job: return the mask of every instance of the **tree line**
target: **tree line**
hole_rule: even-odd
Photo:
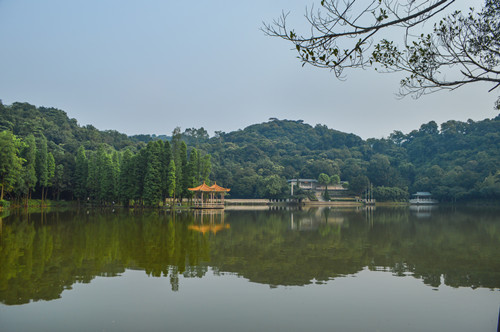
[[[204,128],[175,129],[171,136],[139,135],[129,137],[115,131],[100,131],[91,125],[79,126],[75,119],[69,119],[64,111],[21,103],[6,105],[0,104],[0,179],[3,192],[9,199],[32,198],[52,198],[90,200],[105,203],[115,202],[152,205],[167,198],[189,198],[190,194],[185,188],[196,186],[209,179],[231,189],[230,196],[234,198],[288,198],[291,192],[287,179],[300,178],[317,179],[323,182],[333,177],[347,187],[352,195],[362,195],[371,186],[374,199],[388,201],[405,201],[416,191],[430,191],[439,201],[483,200],[500,200],[500,116],[490,119],[463,122],[451,120],[441,124],[431,121],[408,133],[394,131],[388,138],[363,140],[358,136],[334,130],[320,124],[312,126],[300,120],[281,120],[273,118],[265,122],[227,133],[218,130],[212,138]]]
[[[320,180],[321,173],[331,176],[338,175],[343,183],[348,183],[348,188],[353,195],[362,195],[372,184],[374,199],[386,201],[406,201],[416,191],[430,191],[439,201],[483,200],[500,200],[500,116],[490,119],[463,122],[451,120],[439,125],[434,121],[424,124],[418,129],[405,134],[395,130],[388,138],[363,140],[356,135],[343,133],[319,124],[313,127],[300,121],[271,119],[267,122],[250,126],[242,130],[229,133],[221,133],[199,145],[212,155],[214,180],[223,179],[232,190],[233,197],[287,197],[289,190],[285,179],[302,178]]]
[[[191,148],[189,153],[185,142],[181,140],[180,132],[175,133],[171,142],[159,140],[151,141],[136,153],[127,147],[123,152],[101,143],[95,151],[85,149],[82,144],[78,149],[74,161],[74,168],[67,172],[63,163],[56,163],[54,156],[47,148],[47,138],[42,135],[36,138],[32,133],[22,140],[10,131],[2,131],[0,135],[0,159],[1,201],[6,194],[12,199],[27,203],[33,196],[45,201],[50,191],[51,198],[59,200],[61,192],[69,191],[75,200],[96,202],[102,205],[120,203],[124,205],[157,206],[165,203],[168,199],[173,200],[193,197],[188,187],[194,187],[203,181],[208,182],[211,170],[210,155],[201,155],[196,148]]]

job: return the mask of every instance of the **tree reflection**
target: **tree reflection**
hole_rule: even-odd
[[[216,273],[230,272],[245,277],[251,281],[271,285],[306,285],[314,280],[321,282],[356,273],[367,267],[373,270],[385,269],[397,276],[414,276],[433,288],[444,283],[453,287],[471,287],[500,288],[500,221],[497,210],[483,210],[465,209],[456,211],[439,208],[424,218],[407,208],[364,210],[333,209],[236,211],[197,215],[190,212],[177,213],[118,211],[73,211],[23,214],[17,213],[4,217],[0,234],[0,301],[6,304],[18,304],[41,300],[51,300],[60,297],[63,290],[71,288],[74,283],[87,283],[97,276],[118,276],[127,269],[144,270],[150,277],[168,277],[173,291],[179,290],[179,275],[189,278],[203,278],[210,267]]]

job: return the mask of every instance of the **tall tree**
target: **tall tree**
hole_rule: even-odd
[[[50,152],[48,152],[47,157],[47,186],[50,187],[53,185],[53,180],[55,176],[56,165],[54,155]],[[46,199],[48,190],[46,190],[44,199]]]
[[[181,200],[186,196],[187,188],[187,178],[183,175],[187,173],[187,147],[185,141],[181,141],[178,145],[179,147],[177,151],[177,156],[178,162],[176,162],[176,196]]]
[[[162,196],[163,202],[169,195],[169,179],[168,181],[169,173],[169,165],[172,158],[172,152],[170,143],[166,140],[163,144],[160,156],[161,168],[161,186]]]
[[[99,188],[99,175],[100,171],[99,166],[97,160],[97,154],[94,152],[89,155],[88,162],[88,167],[87,182],[86,186],[87,188],[88,198],[93,199],[91,200],[97,199]]]
[[[74,193],[78,201],[83,200],[87,197],[87,189],[88,167],[88,162],[85,150],[82,144],[78,149],[77,154],[75,160],[75,167],[74,180],[75,186]]]
[[[37,156],[36,141],[34,135],[30,134],[26,138],[23,146],[21,150],[21,156],[24,160],[23,170],[24,169],[22,180],[24,189],[25,187],[26,193],[25,191],[27,202],[26,200],[26,204],[30,198],[31,200],[31,194],[34,190],[36,185],[37,180],[36,171],[36,154]]]
[[[323,198],[326,200],[328,200],[330,199],[328,191],[328,185],[330,182],[330,178],[327,174],[323,173],[320,173],[318,177],[318,182],[323,185],[325,186],[325,190],[323,194]]]
[[[201,177],[200,182],[204,182],[208,183],[209,181],[209,177],[212,169],[211,160],[211,155],[207,154],[202,157],[201,159],[201,174],[200,172]]]
[[[161,155],[162,145],[160,141],[152,141],[148,143],[147,148],[148,152],[147,156],[148,156],[146,173],[144,181],[144,192],[143,197],[146,204],[150,206],[158,205],[158,202],[161,201],[161,188]]]
[[[60,164],[58,164],[55,169],[54,177],[52,181],[53,191],[53,196],[58,202],[60,199],[61,190],[62,192],[67,186],[68,182],[66,178],[65,179],[64,165]]]
[[[167,183],[168,193],[168,197],[172,197],[175,202],[176,185],[177,181],[176,180],[176,167],[174,159],[172,158],[169,164],[168,169]]]
[[[0,185],[1,187],[0,200],[4,200],[4,193],[12,190],[19,176],[22,166],[22,158],[19,157],[19,149],[21,142],[9,131],[0,132]]]
[[[134,159],[134,174],[133,178],[134,182],[134,195],[133,199],[134,199],[136,205],[141,202],[144,196],[144,182],[147,171],[148,156],[147,149],[142,148],[135,156]]]
[[[43,200],[45,196],[45,192],[49,184],[49,177],[48,160],[47,139],[42,135],[38,141],[38,146],[36,162],[37,174],[38,182],[41,189],[41,194],[42,204],[43,206]]]
[[[99,178],[100,188],[98,197],[101,203],[111,202],[115,200],[114,193],[115,195],[115,177],[112,156],[106,153],[102,154],[104,155],[98,157],[98,159],[101,163],[100,168],[101,170]]]
[[[135,189],[134,184],[134,158],[131,151],[128,148],[123,155],[122,165],[120,171],[120,198],[123,203],[128,207],[130,200],[132,200],[134,196]]]
[[[187,163],[186,172],[184,175],[185,179],[184,182],[186,189],[195,187],[199,184],[198,181],[197,171],[199,164],[199,157],[197,149],[193,148],[190,151],[189,157],[189,161]],[[186,190],[186,195],[190,198],[192,197],[192,193],[190,191]]]

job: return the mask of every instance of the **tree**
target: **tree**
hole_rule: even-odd
[[[135,204],[140,201],[143,197],[144,181],[146,175],[147,169],[148,154],[146,149],[142,148],[133,158],[134,163],[133,178],[132,177],[133,182],[134,192],[133,199],[135,200]]]
[[[88,198],[95,199],[97,198],[98,191],[99,185],[99,178],[98,178],[100,170],[98,168],[97,158],[97,154],[96,153],[92,153],[89,157],[88,162],[88,169],[86,185],[87,188]]]
[[[202,157],[204,158],[200,158],[200,182],[204,182],[208,183],[209,182],[209,178],[211,171],[212,167],[211,162],[211,155],[207,154]]]
[[[325,190],[323,194],[323,198],[326,200],[329,200],[330,198],[328,191],[328,184],[330,184],[330,178],[327,174],[323,173],[320,173],[318,177],[318,182],[323,185],[325,186]]]
[[[41,195],[42,203],[45,196],[46,189],[49,185],[48,153],[47,146],[47,140],[43,134],[40,138],[38,143],[39,145],[37,152],[36,164],[37,172],[37,176],[39,184],[42,190]]]
[[[158,204],[162,197],[161,186],[161,162],[160,157],[162,148],[161,143],[157,144],[159,143],[152,141],[147,144],[148,156],[146,173],[144,181],[144,187],[143,196],[146,205],[153,206]]]
[[[339,184],[340,182],[340,178],[338,174],[333,174],[335,175],[330,176],[330,182],[328,183],[333,184]]]
[[[289,191],[289,188],[285,179],[275,174],[273,174],[263,179],[264,192],[264,196],[271,198],[282,198],[286,196]]]
[[[104,155],[99,155],[98,159],[100,166],[101,171],[99,175],[99,191],[98,198],[101,202],[101,203],[114,201],[116,199],[115,194],[115,169],[113,163],[112,156],[104,152]]]
[[[88,166],[88,162],[85,151],[85,150],[82,144],[78,149],[77,154],[75,160],[75,170],[74,177],[75,187],[74,191],[75,195],[79,201],[85,199],[87,196],[87,188]]]
[[[120,186],[120,198],[124,205],[128,206],[131,199],[133,199],[135,187],[134,186],[134,162],[132,153],[128,148],[123,154],[123,158],[121,167],[119,180]]]
[[[421,34],[422,25],[454,3],[455,0],[375,0],[363,2],[362,6],[354,0],[321,0],[321,9],[307,11],[306,17],[311,28],[309,35],[300,35],[286,25],[288,14],[284,14],[272,24],[264,24],[262,29],[267,35],[284,39],[294,44],[295,48],[302,63],[332,70],[338,78],[342,78],[345,68],[363,68],[379,65],[382,70],[393,72],[404,72],[407,76],[401,80],[400,95],[412,94],[416,97],[442,89],[455,89],[469,83],[487,82],[493,85],[489,92],[500,86],[500,54],[498,50],[500,46],[500,3],[496,0],[487,0],[481,11],[476,12],[472,9],[465,15],[458,11],[442,19],[436,24],[430,34]],[[386,32],[399,29],[405,34],[404,44],[400,46],[388,39],[382,39],[377,43],[372,42],[374,38]],[[500,97],[495,105],[500,110]]]
[[[60,198],[60,194],[67,186],[67,180],[65,177],[64,167],[62,164],[58,164],[55,169],[53,181],[54,195],[54,196],[58,202]]]
[[[182,202],[182,198],[186,196],[187,188],[187,178],[183,175],[187,174],[187,144],[183,141],[179,141],[178,148],[176,152],[178,159],[177,157],[178,162],[175,163],[176,167],[176,195]]]
[[[55,172],[56,168],[55,159],[52,153],[50,151],[47,155],[47,175],[48,173],[47,182],[47,186],[49,186],[49,187],[53,185],[53,180],[55,176]],[[47,195],[47,191],[46,190],[44,199],[46,199]]]
[[[370,184],[368,177],[364,175],[359,175],[355,177],[349,182],[349,190],[356,194],[356,195],[360,195],[361,193],[367,189]]]
[[[37,180],[36,171],[36,157],[37,153],[35,137],[31,134],[26,137],[26,138],[23,146],[21,150],[21,156],[24,160],[24,164],[23,166],[24,170],[21,182],[26,195],[26,199],[29,200],[32,192],[35,188]]]
[[[176,186],[176,168],[174,159],[172,158],[170,161],[168,168],[167,182],[167,186],[168,190],[167,195],[175,200]]]
[[[162,150],[160,155],[161,169],[161,186],[162,196],[163,202],[169,195],[169,183],[168,179],[169,173],[169,165],[172,158],[172,152],[170,143],[166,140],[163,144]]]
[[[23,160],[19,156],[19,149],[21,142],[9,131],[0,132],[0,185],[1,187],[0,200],[3,200],[5,192],[12,190],[17,180],[21,170]]]
[[[371,159],[368,167],[367,174],[373,184],[377,186],[388,185],[393,179],[390,162],[387,156],[380,154],[375,154]]]
[[[186,189],[196,187],[198,184],[198,172],[197,172],[199,164],[199,156],[198,152],[195,148],[191,148],[189,155],[189,159],[186,166],[186,170],[183,174],[184,178],[185,194],[190,200],[194,194]]]

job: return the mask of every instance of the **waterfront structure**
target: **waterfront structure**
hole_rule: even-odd
[[[197,187],[193,188],[188,188],[188,190],[194,192],[195,195],[193,199],[193,208],[198,209],[224,209],[224,197],[226,193],[230,191],[230,189],[221,187],[216,184],[209,186],[205,183]]]
[[[344,181],[342,181],[338,184],[330,184],[325,186],[325,185],[319,183],[318,180],[312,179],[291,179],[286,181],[290,184],[291,190],[291,197],[294,193],[294,187],[299,188],[303,190],[310,191],[318,195],[324,193],[325,189],[327,189],[330,195],[335,196],[340,196],[340,197],[344,196],[347,191],[343,186]]]
[[[429,192],[418,192],[414,194],[413,193],[413,198],[409,200],[410,205],[411,204],[418,205],[423,205],[436,204],[439,202],[438,201],[432,198],[432,194]]]

